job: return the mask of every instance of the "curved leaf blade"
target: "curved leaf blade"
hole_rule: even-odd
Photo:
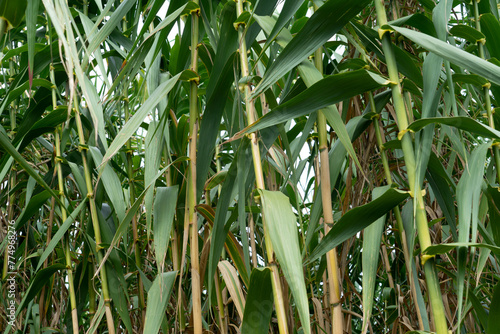
[[[274,191],[269,191],[260,189],[259,192],[261,200],[263,215],[276,256],[292,292],[303,328],[304,333],[309,334],[310,330],[309,310],[301,257],[298,239],[296,218],[293,212],[288,198],[280,192]]]
[[[334,225],[330,231],[322,240],[309,256],[307,263],[312,262],[328,252],[330,250],[337,246],[374,222],[385,214],[394,207],[409,197],[409,193],[397,189],[391,188],[385,192],[381,196],[367,204],[355,208],[350,210],[342,216],[338,222]]]
[[[297,35],[290,42],[272,65],[267,70],[262,80],[256,88],[252,95],[253,99],[265,90],[271,85],[306,58],[319,47],[326,42],[366,6],[371,1],[367,0],[353,0],[349,1],[339,0],[330,0],[324,4],[315,12]]]
[[[390,27],[404,36],[428,50],[455,64],[472,72],[480,75],[494,83],[500,84],[500,67],[460,49],[438,39],[422,33],[408,29],[394,26],[390,26]]]

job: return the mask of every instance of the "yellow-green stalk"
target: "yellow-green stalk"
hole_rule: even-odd
[[[74,286],[72,261],[70,255],[69,236],[64,236],[63,244],[67,269],[69,290],[73,330],[74,333],[79,333],[78,326],[78,321],[76,297]],[[63,175],[61,161],[62,163],[62,153],[61,149],[60,136],[62,132],[63,126],[59,125],[55,131],[55,144],[56,148],[55,163],[57,172],[59,196],[62,203],[65,203],[65,199]],[[49,76],[52,86],[51,92],[52,102],[52,106],[54,110],[57,108],[57,100],[55,76],[53,63],[49,64]],[[62,204],[60,207],[61,214],[61,218],[63,222],[67,219],[67,214],[66,209]],[[52,45],[52,36],[50,28],[50,24],[48,21],[48,39],[49,45]]]
[[[426,215],[424,198],[420,184],[416,184],[416,167],[415,156],[411,134],[407,131],[408,121],[402,93],[396,61],[390,37],[390,33],[379,28],[382,40],[383,51],[385,56],[390,80],[392,83],[392,96],[400,133],[399,138],[400,138],[409,182],[410,193],[414,200],[416,205],[415,214],[415,219],[419,241],[422,250],[428,249],[432,244],[428,227],[427,215]],[[448,327],[435,266],[435,260],[433,256],[423,255],[421,257],[431,304],[436,333],[439,334],[448,334]],[[378,24],[380,28],[388,23],[383,0],[375,0],[375,4]]]
[[[214,279],[215,286],[216,290],[217,303],[217,307],[219,319],[219,327],[220,333],[225,334],[227,334],[227,330],[225,312],[225,307],[223,301],[222,291],[220,287],[220,283],[218,273],[216,273]]]
[[[10,117],[11,135],[13,139],[15,137],[16,119],[16,108],[17,110],[16,100],[13,100],[10,106]],[[14,204],[16,200],[16,194],[12,193],[9,197],[8,215],[7,218],[10,223],[14,218]],[[8,272],[8,260],[9,256],[8,249],[6,246],[4,254],[4,262],[2,275],[2,279],[6,279]],[[9,179],[9,188],[13,188],[16,183],[16,170],[14,162],[10,172]],[[14,76],[14,66],[12,58],[9,63],[9,73],[11,78],[15,77]],[[0,18],[0,23],[5,21]],[[1,35],[0,40],[1,42]]]
[[[401,213],[399,206],[396,206],[393,210],[397,228],[400,235],[405,261],[412,297],[414,301],[420,328],[422,330],[424,329],[423,322],[420,310],[417,305],[417,300],[414,282],[412,278],[411,258],[410,257],[406,240],[406,235],[403,224]],[[373,121],[375,132],[376,141],[379,148],[385,176],[388,186],[393,183],[387,158],[381,135],[379,115],[377,114]],[[372,112],[376,112],[374,99],[372,94],[369,94],[369,98]]]
[[[102,291],[105,305],[105,309],[108,331],[110,334],[114,334],[115,330],[111,307],[111,299],[109,294],[106,265],[103,262],[103,249],[99,223],[97,209],[94,196],[93,189],[92,175],[88,166],[87,159],[87,152],[88,148],[85,140],[78,102],[75,94],[73,104],[75,116],[79,139],[79,149],[81,154],[87,191],[86,197],[88,198],[90,207],[91,221],[93,225],[97,256],[97,262],[101,267],[100,274]]]
[[[325,235],[331,230],[330,225],[333,224],[333,213],[331,193],[331,186],[329,162],[326,118],[322,110],[318,110],[317,123],[319,142],[320,164],[320,181],[324,223],[324,231]],[[342,306],[340,298],[341,292],[341,286],[339,277],[338,258],[336,248],[334,248],[326,254],[328,278],[329,306],[333,321],[332,330],[332,334],[344,334],[343,321]],[[317,49],[314,55],[314,63],[319,72],[323,74],[322,53],[321,49]]]
[[[279,330],[280,334],[287,334],[288,330],[286,314],[284,303],[283,293],[280,280],[278,268],[275,261],[273,248],[266,227],[267,223],[263,219],[263,223],[265,239],[265,243],[269,265],[272,273],[272,285]],[[265,189],[265,185],[257,134],[253,132],[249,134],[251,144],[251,148],[256,181],[256,185],[257,189]],[[241,73],[242,78],[250,76],[249,67],[247,56],[247,48],[245,40],[245,24],[238,25],[239,50]],[[245,105],[246,109],[247,123],[252,125],[256,120],[256,114],[254,102],[251,98],[251,88],[249,83],[245,83],[244,87]],[[244,0],[236,0],[236,9],[238,18],[244,12],[243,5]]]
[[[486,109],[489,126],[494,129],[495,127],[492,108],[491,102],[490,95],[489,85],[483,87],[484,96],[485,102],[485,109]],[[494,145],[493,147],[495,163],[496,163],[497,179],[500,185],[500,150],[498,146]],[[478,1],[474,1],[474,14],[476,29],[481,33],[481,27],[478,6]],[[485,45],[480,41],[476,44],[478,44],[478,53],[481,58],[485,59],[484,52]]]
[[[131,145],[131,139],[128,139],[126,145],[126,155],[127,171],[129,182],[129,188],[130,198],[131,204],[135,199],[134,173],[133,170],[133,151]],[[137,220],[135,214],[132,218],[133,247],[135,258],[135,263],[137,268],[141,268],[140,248],[139,241]],[[145,301],[143,284],[141,275],[137,272],[138,286],[139,307],[142,321],[143,324],[145,320]],[[129,122],[128,121],[130,117],[127,92],[126,87],[124,90],[124,96],[123,98],[124,102],[125,122]]]
[[[186,218],[189,224],[190,237],[190,241],[192,297],[192,323],[194,328],[194,334],[202,334],[201,289],[199,259],[198,232],[198,220],[195,210],[197,194],[196,193],[196,164],[197,140],[199,121],[198,82],[194,80],[190,82],[189,108],[190,112],[189,125],[189,157],[190,161],[189,166],[187,193],[187,213]],[[190,68],[194,73],[198,73],[198,50],[199,28],[199,11],[193,11],[191,19],[191,63]],[[198,5],[198,0],[193,1]]]

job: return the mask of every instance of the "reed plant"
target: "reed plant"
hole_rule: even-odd
[[[393,0],[260,1],[0,0],[0,244],[2,275],[0,330],[4,333],[353,333],[496,333],[500,304],[499,272],[500,238],[500,159],[497,102],[500,98],[500,21],[497,1]]]

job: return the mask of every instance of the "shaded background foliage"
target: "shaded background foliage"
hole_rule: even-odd
[[[15,327],[2,311],[0,327],[6,333],[158,333],[268,333],[448,333],[496,333],[499,312],[498,259],[500,252],[500,162],[497,102],[500,97],[500,30],[498,1],[402,0],[255,1],[202,1],[0,0],[0,78],[0,198],[2,229],[2,310],[15,301]],[[8,294],[9,277],[16,277],[16,295],[13,300]]]

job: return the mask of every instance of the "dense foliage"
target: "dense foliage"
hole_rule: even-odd
[[[0,328],[6,333],[335,333],[497,333],[500,313],[499,263],[500,245],[500,158],[497,104],[500,99],[500,26],[498,1],[402,0],[255,1],[179,0],[0,0],[0,195],[2,286]]]

